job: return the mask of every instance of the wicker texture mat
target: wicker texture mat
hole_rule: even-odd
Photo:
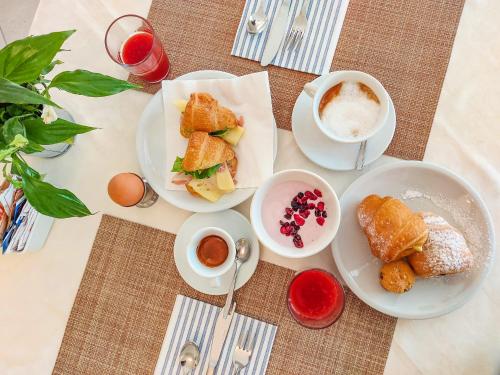
[[[176,295],[181,294],[222,306],[226,296],[208,296],[195,291],[185,284],[177,272],[173,258],[174,235],[158,230],[105,215],[100,225],[86,269],[71,312],[53,374],[100,374],[151,374],[154,370]],[[391,342],[396,320],[373,310],[348,291],[345,311],[338,322],[325,330],[309,330],[298,325],[290,316],[286,307],[286,290],[293,271],[261,261],[254,276],[237,294],[238,312],[279,325],[271,355],[267,375],[343,374],[382,374]]]
[[[350,0],[348,9],[332,66],[332,70],[347,69],[366,71],[379,79],[389,92],[395,105],[397,116],[397,127],[395,136],[386,154],[400,158],[422,160],[439,98],[464,0]],[[240,75],[262,70],[259,63],[229,55],[245,1],[223,0],[199,1],[153,0],[148,18],[163,42],[172,63],[171,79],[190,71],[210,69],[221,70]],[[274,112],[278,127],[291,130],[291,115],[295,101],[305,83],[317,77],[313,75],[270,66],[269,70]],[[158,91],[161,85],[145,85],[144,89],[151,93]]]

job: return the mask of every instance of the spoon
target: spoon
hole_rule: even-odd
[[[266,28],[268,21],[267,17],[264,10],[264,0],[259,0],[257,7],[256,12],[250,15],[247,22],[247,31],[252,34],[256,34],[262,32]]]
[[[237,241],[235,245],[236,251],[236,256],[235,261],[236,267],[230,287],[227,294],[226,301],[223,312],[225,318],[229,312],[230,308],[232,304],[234,290],[239,270],[242,264],[246,262],[249,258],[251,254],[251,246],[249,240],[242,238]]]
[[[182,368],[184,374],[187,374],[194,370],[197,367],[200,355],[199,349],[195,343],[189,341],[184,344],[181,350],[179,357],[179,361]]]

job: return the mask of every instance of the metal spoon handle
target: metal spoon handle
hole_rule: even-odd
[[[232,303],[235,286],[239,269],[239,262],[235,260],[236,267],[234,272],[232,281],[230,285],[226,299],[226,301],[222,311],[224,315],[222,316],[227,317],[228,314],[230,310]]]

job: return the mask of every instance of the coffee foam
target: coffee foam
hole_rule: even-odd
[[[320,115],[322,122],[332,130],[335,135],[341,138],[349,140],[355,140],[371,133],[376,126],[381,115],[381,106],[377,97],[370,89],[355,81],[343,81],[341,85],[340,89],[336,95],[331,96],[328,101],[322,108]]]

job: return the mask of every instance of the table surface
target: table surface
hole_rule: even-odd
[[[102,214],[106,213],[175,233],[190,214],[161,201],[150,209],[122,208],[111,203],[106,193],[107,181],[119,171],[139,171],[135,150],[135,130],[140,115],[151,96],[141,92],[127,92],[109,98],[93,99],[55,92],[54,98],[72,113],[77,122],[98,126],[102,129],[78,138],[74,147],[63,157],[51,160],[34,159],[32,164],[49,175],[52,182],[71,189],[98,214],[86,218],[56,220],[44,249],[38,252],[17,256],[2,257],[0,261],[0,344],[3,348],[0,363],[0,374],[47,374],[52,371],[68,318]],[[424,160],[444,166],[466,178],[480,193],[490,209],[496,228],[496,236],[500,238],[500,106],[500,44],[497,37],[500,32],[500,2],[496,0],[468,0],[465,5]],[[385,374],[498,374],[500,370],[498,351],[500,347],[500,295],[497,289],[500,285],[500,266],[497,260],[483,286],[470,302],[458,310],[445,316],[425,321],[399,320],[385,370]],[[85,68],[126,79],[127,73],[109,59],[104,50],[103,37],[106,27],[114,18],[126,13],[147,14],[151,0],[83,0],[79,1],[41,0],[29,32],[35,34],[65,29],[77,29],[65,47],[72,51],[59,54],[64,63],[63,69]],[[340,194],[360,172],[332,172],[314,165],[301,154],[290,132],[279,130],[279,150],[275,169],[304,168],[321,174]],[[333,260],[328,250],[304,260],[291,260],[279,257],[263,248],[261,259],[295,269],[307,266],[319,265],[335,270]],[[19,23],[8,22],[7,38],[22,29],[23,22],[21,18]],[[21,8],[27,5],[14,0],[4,0],[0,8]],[[395,160],[384,156],[366,170]],[[236,208],[248,215],[249,201]],[[30,11],[24,11],[14,12],[28,18]]]

